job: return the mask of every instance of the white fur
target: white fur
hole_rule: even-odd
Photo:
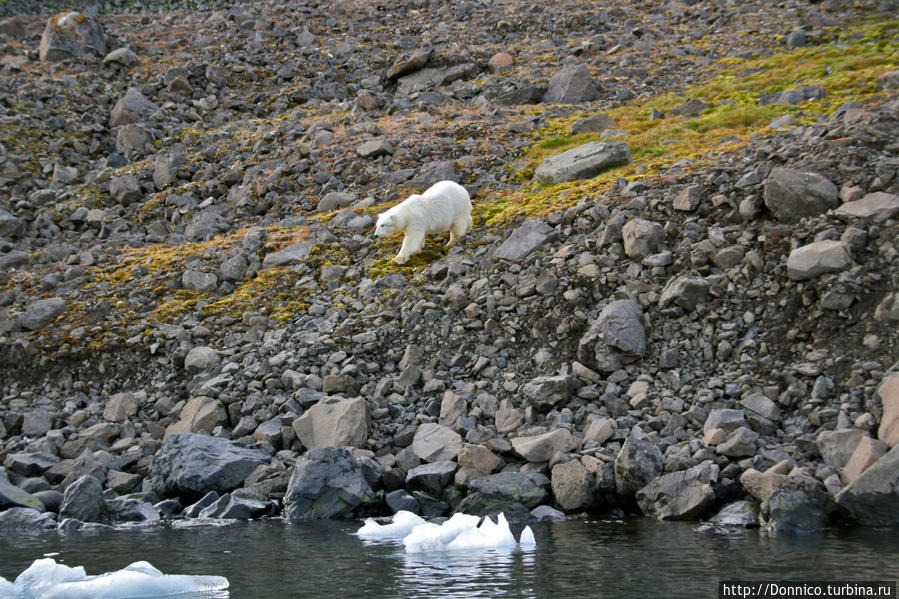
[[[384,237],[403,232],[405,235],[401,249],[393,261],[399,264],[405,264],[410,257],[422,249],[426,234],[450,232],[449,246],[472,229],[473,223],[471,215],[472,206],[468,192],[460,185],[451,181],[442,181],[433,185],[422,194],[414,194],[399,204],[380,214],[376,222],[375,237]]]

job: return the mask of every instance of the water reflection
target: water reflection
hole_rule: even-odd
[[[534,589],[535,569],[535,552],[515,549],[483,549],[468,551],[402,554],[402,566],[396,571],[396,594],[401,597],[537,597]]]

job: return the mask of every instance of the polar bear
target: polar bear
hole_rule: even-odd
[[[472,207],[469,195],[466,189],[457,183],[448,180],[438,182],[421,194],[413,194],[399,204],[378,215],[375,231],[375,237],[385,237],[401,232],[405,233],[401,249],[393,261],[399,264],[405,264],[410,257],[422,249],[426,234],[450,232],[448,247],[472,229],[473,223],[471,213]]]

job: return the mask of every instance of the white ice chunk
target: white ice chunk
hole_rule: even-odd
[[[375,520],[370,518],[365,520],[364,524],[355,534],[361,538],[370,540],[377,539],[401,539],[408,535],[412,531],[414,527],[425,523],[425,520],[419,516],[411,512],[401,510],[393,516],[391,523],[383,525],[378,524]]]
[[[94,576],[87,576],[83,567],[71,568],[62,564],[58,564],[51,558],[37,560],[16,578],[12,584],[0,578],[0,597],[13,597],[17,599],[95,599],[99,597],[106,599],[129,599],[141,597],[173,595],[226,590],[229,584],[226,578],[218,576],[166,575],[145,561],[136,562],[121,570]]]
[[[532,530],[530,526],[526,526],[522,531],[519,542],[520,546],[524,549],[531,549],[536,547],[536,541]]]
[[[402,540],[408,553],[416,553],[442,551],[456,551],[476,549],[499,549],[516,547],[516,542],[505,516],[502,512],[495,522],[487,516],[478,527],[479,517],[458,513],[441,525],[426,523],[415,527],[410,534]],[[532,532],[526,527],[526,532],[530,535],[524,539],[533,546],[534,541]]]

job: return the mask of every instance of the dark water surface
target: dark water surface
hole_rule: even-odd
[[[230,599],[268,599],[322,597],[410,598],[481,597],[625,598],[646,597],[717,597],[718,581],[732,579],[771,580],[895,580],[899,574],[899,531],[886,529],[837,530],[818,535],[775,537],[753,529],[726,534],[702,532],[692,523],[662,523],[648,520],[614,521],[575,520],[533,526],[538,546],[534,551],[472,551],[459,554],[406,554],[400,543],[364,543],[353,535],[362,522],[319,522],[292,524],[276,521],[240,522],[226,526],[192,525],[179,528],[168,526],[111,531],[0,538],[0,575],[11,580],[35,560],[47,556],[69,566],[84,566],[89,575],[112,571],[144,559],[167,574],[220,575],[230,580]]]

